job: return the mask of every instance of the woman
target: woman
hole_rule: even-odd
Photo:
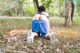
[[[34,16],[32,23],[32,32],[36,32],[38,34],[39,38],[41,33],[41,37],[44,38],[45,38],[45,36],[48,32],[50,27],[49,22],[49,18],[48,20],[49,16],[45,11],[46,10],[44,6],[40,6],[38,9],[38,13]]]

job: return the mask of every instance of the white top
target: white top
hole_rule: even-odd
[[[48,31],[50,27],[50,26],[48,17],[50,16],[46,13],[44,12],[40,13],[42,14],[36,14],[33,18],[33,20],[45,20],[47,22],[48,26]]]

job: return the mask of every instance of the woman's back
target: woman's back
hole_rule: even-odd
[[[48,19],[49,15],[47,13],[43,12],[41,14],[37,13],[34,17],[33,20],[43,20],[48,21]]]

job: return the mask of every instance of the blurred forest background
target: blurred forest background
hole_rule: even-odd
[[[80,1],[78,0],[0,0],[0,8],[1,6],[0,11],[0,16],[22,16],[33,17],[37,12],[38,7],[42,5],[46,7],[46,12],[49,13],[50,17],[56,17],[54,16],[59,17],[65,17],[65,25],[69,25],[67,26],[71,25],[71,21],[73,21],[73,17],[75,16],[79,17],[77,16],[80,16]]]
[[[66,0],[0,0],[0,16],[34,16],[37,10],[36,7],[40,6],[40,5],[44,5],[47,9],[46,11],[49,13],[50,16],[64,16],[64,11],[65,11],[65,2]],[[75,14],[76,16],[79,16],[80,14],[79,14],[80,12],[79,10],[80,10],[80,7],[79,6],[80,6],[79,0],[72,0],[70,2],[73,2],[75,6]],[[68,0],[67,0],[68,1]]]
[[[4,47],[5,49],[5,53],[21,53],[19,52],[24,53],[22,52],[27,53],[25,52],[30,53],[80,53],[80,0],[0,0],[0,52]],[[57,38],[59,41],[59,43],[57,44],[52,45],[49,40],[44,40],[45,42],[45,49],[41,49],[39,48],[44,48],[42,47],[43,46],[39,47],[38,40],[37,38],[35,39],[34,44],[27,44],[24,37],[25,37],[27,33],[31,28],[32,27],[31,24],[33,16],[37,13],[39,5],[40,6],[42,5],[46,7],[46,12],[49,14],[50,18],[49,19],[51,28],[50,29],[51,31],[56,33]],[[14,37],[19,39],[16,40],[18,41],[11,40],[11,42],[7,42],[9,41],[8,40],[10,41],[11,37],[12,38],[14,39]]]

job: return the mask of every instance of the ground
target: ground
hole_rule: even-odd
[[[22,19],[24,20],[20,19],[10,19],[12,20],[6,19],[7,20],[3,19],[0,19],[0,29],[1,33],[5,36],[8,36],[8,38],[10,34],[18,34],[16,35],[20,37],[20,41],[16,42],[12,41],[8,43],[5,43],[3,39],[3,43],[0,43],[3,47],[0,48],[5,48],[6,49],[6,53],[80,53],[80,19],[78,18],[74,18],[74,21],[73,26],[69,27],[65,27],[61,25],[64,23],[64,19],[62,18],[53,19],[55,18],[51,19],[50,18],[51,22],[50,20],[51,28],[50,30],[56,33],[57,38],[59,41],[59,42],[54,44],[54,45],[51,44],[49,40],[43,39],[45,40],[40,39],[40,40],[37,38],[36,37],[33,44],[30,44],[26,43],[26,40],[24,40],[24,36],[27,34],[24,34],[28,32],[27,31],[31,29],[31,19],[24,19],[26,20]],[[44,44],[43,46],[43,42],[44,40]]]

